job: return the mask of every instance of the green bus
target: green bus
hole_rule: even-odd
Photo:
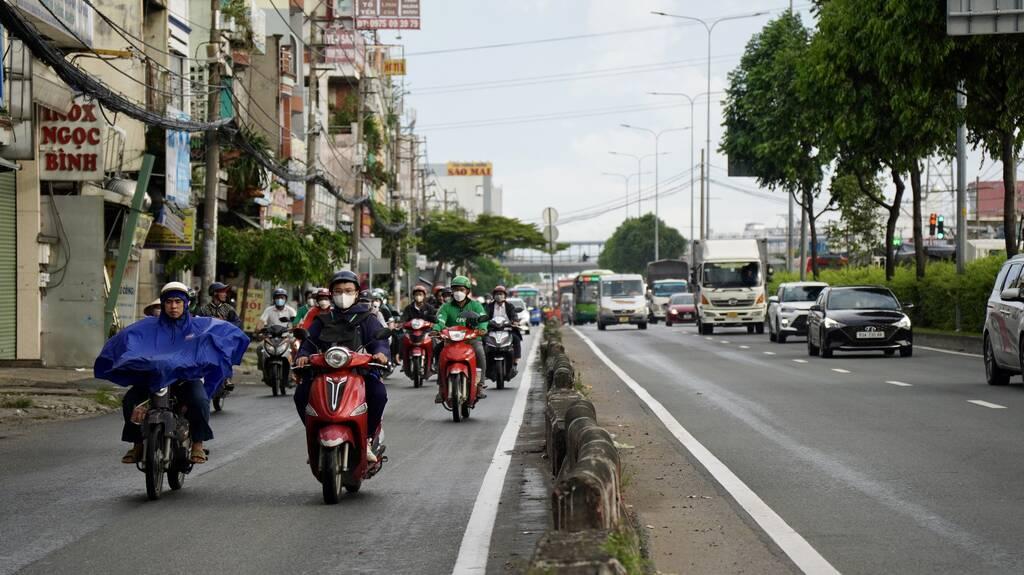
[[[577,275],[574,282],[574,311],[572,321],[574,325],[596,322],[597,318],[599,299],[599,285],[601,276],[614,274],[614,271],[603,269],[585,270]]]

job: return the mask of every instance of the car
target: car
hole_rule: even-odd
[[[1011,376],[1022,373],[1024,362],[1024,310],[1024,292],[1021,288],[1024,277],[1024,255],[1018,255],[1006,261],[997,276],[992,290],[987,301],[985,322],[983,330],[983,354],[987,383],[991,385],[1007,385]]]
[[[810,356],[832,357],[835,351],[884,351],[886,355],[893,355],[898,351],[902,357],[910,357],[913,352],[913,340],[911,319],[903,312],[912,308],[912,304],[902,304],[890,290],[883,286],[846,286],[823,288],[814,304],[809,307],[807,349]]]
[[[766,317],[767,329],[770,341],[784,344],[789,336],[807,336],[807,317],[809,308],[815,301],[820,293],[828,284],[821,282],[787,282],[779,285],[776,294],[769,297],[769,302]]]
[[[670,328],[674,323],[696,322],[696,310],[693,293],[676,293],[671,296],[667,305],[667,311],[665,325]]]
[[[514,297],[507,300],[516,308],[521,310],[518,315],[518,321],[522,335],[529,335],[531,330],[530,312],[527,308],[525,301],[523,299]]]

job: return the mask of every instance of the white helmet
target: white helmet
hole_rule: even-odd
[[[171,292],[179,292],[185,295],[185,299],[188,299],[189,289],[186,285],[180,282],[169,282],[162,287],[160,294],[162,300],[166,293],[167,294]]]

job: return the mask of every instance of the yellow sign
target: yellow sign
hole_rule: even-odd
[[[251,333],[255,332],[257,328],[257,324],[262,314],[264,301],[264,290],[258,289],[248,288],[245,294],[245,300],[243,304],[245,309],[245,318],[243,328],[244,331]]]
[[[384,62],[384,74],[390,76],[406,76],[406,59],[386,59]]]
[[[492,164],[489,162],[463,163],[449,162],[447,165],[447,176],[492,176]]]
[[[194,247],[194,238],[196,218],[196,208],[183,209],[184,217],[184,229],[183,238],[176,235],[174,231],[156,223],[151,226],[145,240],[144,248],[171,251],[192,251]]]

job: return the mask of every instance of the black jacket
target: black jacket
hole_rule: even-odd
[[[515,307],[513,304],[506,300],[503,304],[506,316],[508,317],[510,323],[518,323],[518,315],[515,311]],[[494,313],[497,302],[492,300],[485,305],[485,310],[489,319],[494,319]]]
[[[404,323],[414,319],[422,319],[430,321],[436,320],[437,311],[433,306],[428,303],[424,302],[418,310],[414,304],[409,304],[403,311],[401,317],[401,322]]]

